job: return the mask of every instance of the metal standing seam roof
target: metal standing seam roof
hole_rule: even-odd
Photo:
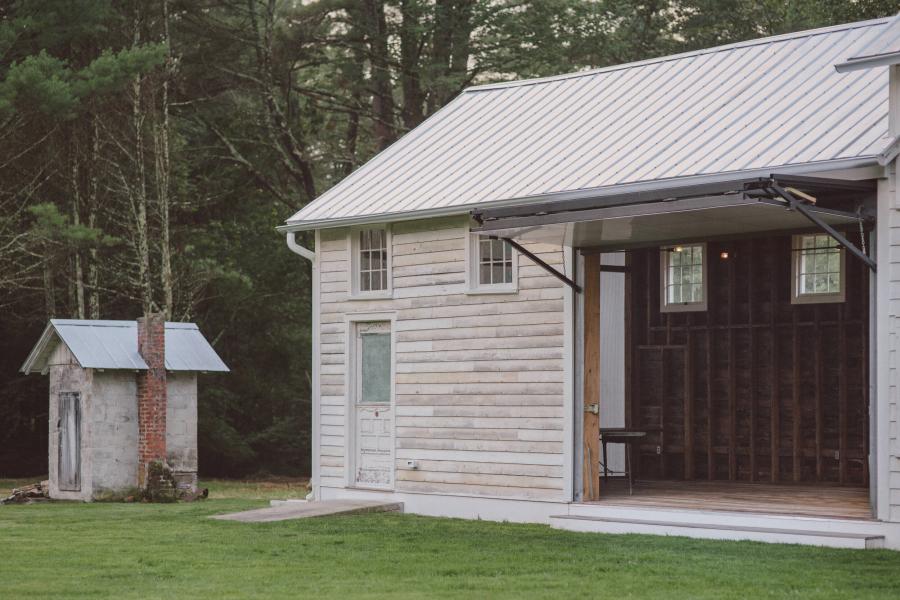
[[[43,371],[55,345],[54,340],[59,339],[66,345],[83,368],[145,370],[149,368],[138,352],[137,337],[137,323],[133,321],[52,319],[45,329],[40,339],[22,366],[22,372]],[[194,323],[165,322],[165,368],[170,371],[230,371],[202,334]]]
[[[858,45],[846,61],[836,65],[837,71],[842,72],[900,63],[900,15],[896,15],[884,28],[874,28],[860,40]]]
[[[282,230],[312,229],[353,223],[463,213],[471,208],[596,193],[654,182],[688,183],[708,176],[739,173],[804,172],[877,163],[875,158],[888,144],[888,74],[882,69],[838,74],[834,66],[851,56],[862,40],[880,34],[891,21],[880,19],[760,39],[677,55],[555,77],[470,87],[435,114],[290,218]]]

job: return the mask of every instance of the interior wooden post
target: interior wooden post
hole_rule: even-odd
[[[585,277],[583,295],[584,317],[583,321],[584,349],[584,379],[583,396],[585,408],[583,418],[583,445],[584,483],[583,496],[585,501],[598,500],[600,491],[599,456],[600,452],[599,430],[600,376],[600,275],[601,254],[589,254],[584,256],[584,269]],[[591,409],[596,405],[596,411]]]

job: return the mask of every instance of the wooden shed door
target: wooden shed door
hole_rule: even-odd
[[[58,426],[58,485],[60,490],[75,491],[80,490],[81,475],[80,446],[81,415],[80,402],[80,394],[76,392],[64,392],[59,394],[58,413],[59,417]]]
[[[392,401],[392,350],[390,324],[386,322],[358,323],[356,329],[354,358],[355,364],[355,484],[366,487],[389,488],[393,487],[394,471],[394,447]]]

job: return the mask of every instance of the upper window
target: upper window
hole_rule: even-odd
[[[469,244],[469,260],[468,277],[470,291],[479,292],[508,292],[517,290],[517,254],[507,241],[471,233]]]
[[[834,239],[824,234],[793,236],[793,252],[792,269],[793,291],[792,302],[797,303],[810,303],[843,302],[845,297],[844,272],[844,252]]]
[[[688,311],[704,311],[707,307],[706,244],[692,244],[661,248],[661,310],[665,312]]]
[[[390,232],[384,228],[355,230],[351,235],[352,273],[352,295],[361,297],[374,296],[385,296],[390,294],[391,287],[390,266],[391,261],[390,250]]]

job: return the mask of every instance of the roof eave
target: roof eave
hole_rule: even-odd
[[[857,58],[852,58],[842,63],[836,64],[835,68],[837,72],[842,73],[855,71],[884,66],[888,66],[900,64],[900,51],[889,53]]]
[[[448,216],[466,215],[473,206],[462,205],[458,206],[404,212],[386,213],[336,218],[322,219],[303,221],[276,226],[276,231],[283,234],[294,232],[372,224],[405,221]]]
[[[49,322],[45,328],[39,339],[20,368],[21,373],[28,375],[37,370],[43,374],[46,374],[46,354],[48,351],[48,346],[55,337],[61,343],[62,339],[58,334],[52,322]],[[43,358],[43,364],[39,363]]]
[[[499,200],[414,211],[365,215],[287,223],[275,228],[280,233],[294,232],[415,220],[445,216],[468,215],[472,210],[508,206],[596,197],[629,192],[640,192],[700,183],[714,182],[742,177],[766,176],[774,171],[783,174],[806,174],[832,170],[839,170],[877,166],[882,166],[880,154],[785,166],[774,166],[742,171],[709,174],[612,185],[602,187]]]

